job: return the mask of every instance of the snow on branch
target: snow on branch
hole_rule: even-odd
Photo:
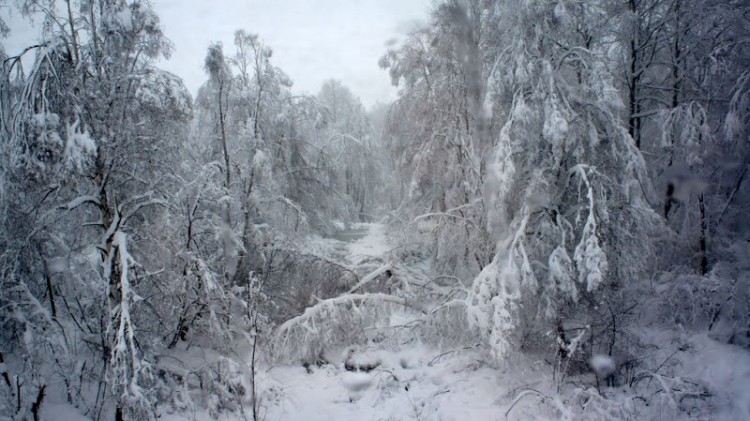
[[[302,208],[299,204],[288,198],[284,196],[280,195],[275,195],[269,198],[261,198],[258,202],[263,203],[278,202],[294,211],[297,215],[299,221],[304,225],[308,225],[308,220],[306,212]]]
[[[135,334],[136,329],[132,321],[131,313],[131,306],[139,300],[130,282],[129,268],[137,264],[127,249],[127,237],[125,233],[118,230],[113,234],[111,250],[104,265],[104,277],[110,281],[110,322],[107,330],[110,344],[109,370],[111,377],[111,385],[121,401],[136,407],[143,405],[147,406],[148,402],[140,383],[148,374],[148,366],[143,364],[139,355]]]
[[[320,301],[315,305],[306,309],[303,314],[287,321],[280,326],[277,330],[277,334],[283,334],[291,329],[296,325],[304,325],[312,332],[317,332],[316,324],[316,318],[333,309],[338,306],[355,306],[365,304],[391,303],[414,309],[426,314],[427,310],[418,303],[411,302],[405,298],[383,293],[368,293],[366,294],[347,294],[337,297]]]
[[[743,142],[743,134],[747,133],[748,129],[748,123],[750,120],[750,70],[746,70],[737,80],[733,88],[733,92],[729,104],[729,109],[724,120],[723,131],[727,139],[733,142],[736,147],[745,148],[742,144],[748,142]]]
[[[81,120],[77,119],[72,125],[68,124],[66,128],[66,137],[64,151],[67,165],[80,171],[83,171],[84,163],[88,160],[92,159],[96,154],[97,146],[95,141],[87,130],[81,127]]]
[[[63,205],[59,206],[61,210],[73,210],[82,205],[89,203],[93,204],[97,206],[101,206],[100,201],[96,197],[89,195],[84,195],[76,198]]]
[[[577,173],[580,177],[587,190],[587,198],[589,202],[588,208],[588,216],[582,232],[581,239],[575,249],[574,255],[574,259],[579,272],[579,282],[586,285],[587,291],[591,292],[597,288],[603,281],[608,269],[608,263],[606,254],[601,246],[599,238],[596,218],[595,199],[595,194],[594,189],[588,177],[587,171],[593,170],[583,165],[577,165],[571,169],[571,173]]]
[[[305,360],[314,358],[322,352],[324,348],[352,340],[357,333],[352,327],[357,325],[355,319],[359,320],[364,317],[363,307],[393,304],[409,308],[426,315],[429,311],[418,303],[405,298],[383,293],[368,293],[366,294],[347,294],[337,297],[320,301],[313,306],[306,309],[304,313],[285,322],[277,328],[273,340],[273,346],[278,351],[274,353],[276,359],[301,359]]]
[[[452,218],[463,221],[474,228],[477,228],[476,225],[472,219],[460,216],[461,215],[456,215],[445,212],[431,212],[433,213],[428,213],[420,215],[414,218],[407,226],[415,223],[420,220],[429,218],[434,217],[445,217]]]
[[[149,191],[141,195],[136,196],[124,202],[118,207],[118,211],[122,216],[122,221],[121,225],[124,225],[128,219],[137,213],[142,209],[149,206],[160,205],[158,206],[169,207],[168,203],[164,199],[153,198],[153,191]],[[133,208],[125,212],[123,207],[133,204]]]
[[[522,296],[525,291],[537,291],[538,282],[534,274],[524,243],[526,227],[529,219],[528,208],[524,207],[521,213],[526,215],[517,223],[514,235],[498,243],[497,253],[490,264],[484,267],[480,274],[475,278],[465,302],[469,324],[489,341],[493,354],[499,359],[511,351],[512,335],[517,326],[516,314],[522,306]]]
[[[376,269],[364,277],[354,286],[349,290],[349,294],[352,294],[382,274],[391,269],[390,265],[386,264]]]

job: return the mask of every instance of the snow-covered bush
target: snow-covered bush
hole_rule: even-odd
[[[750,282],[748,272],[735,272],[733,277],[729,273],[727,263],[718,264],[707,276],[700,276],[695,274],[674,272],[664,274],[657,280],[656,289],[657,295],[649,301],[653,311],[648,312],[644,318],[648,323],[670,323],[689,330],[707,331],[713,337],[719,341],[746,347],[750,347],[750,300],[747,286]]]

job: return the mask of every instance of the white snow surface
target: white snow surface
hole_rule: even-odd
[[[690,347],[684,360],[683,364],[688,374],[705,382],[713,393],[717,394],[719,398],[714,420],[750,420],[750,352],[743,348],[718,342],[701,333],[691,338],[689,342]]]
[[[705,388],[711,396],[710,401],[698,401],[702,411],[691,414],[675,412],[669,401],[681,391],[674,389],[671,395],[664,394],[655,376],[651,386],[640,390],[630,389],[621,384],[614,387],[602,385],[597,393],[593,373],[571,375],[559,391],[553,377],[552,355],[509,354],[501,364],[494,365],[488,351],[479,347],[436,348],[413,339],[354,345],[345,349],[330,349],[324,354],[329,363],[304,367],[301,362],[284,365],[261,364],[257,371],[257,387],[261,420],[310,421],[347,420],[433,420],[437,421],[530,420],[708,419],[721,421],[750,420],[750,352],[743,348],[718,342],[703,334],[659,330],[643,331],[641,335],[650,345],[649,352],[661,366],[643,368],[668,379],[680,378]],[[382,224],[361,224],[368,229],[364,236],[345,245],[337,240],[315,241],[320,252],[345,249],[350,254],[342,258],[352,263],[368,256],[382,259],[390,250]],[[252,400],[248,393],[241,397],[244,413],[223,413],[217,419],[198,407],[174,410],[164,405],[159,408],[160,419],[168,421],[207,420],[215,419],[229,421],[252,419]],[[63,421],[85,419],[80,412],[52,394],[43,409],[43,419]],[[619,362],[617,358],[599,356],[591,362],[592,366],[609,370]],[[249,387],[249,367],[245,363],[236,374]],[[369,371],[347,371],[348,366],[368,366]],[[178,355],[184,362],[197,356],[195,348],[189,355]],[[654,405],[644,406],[638,396],[647,396]],[[393,314],[391,320],[398,321],[398,314]],[[244,362],[250,361],[248,349]],[[210,362],[211,358],[204,354],[203,359]]]
[[[366,256],[367,257],[378,257],[383,255],[390,251],[391,247],[388,242],[383,225],[378,223],[359,223],[352,226],[356,229],[367,229],[365,236],[348,244],[346,248],[351,258]]]
[[[295,421],[354,420],[487,420],[502,419],[501,407],[493,403],[505,389],[500,383],[501,378],[490,368],[477,366],[476,361],[469,358],[447,358],[429,367],[430,360],[441,354],[431,349],[416,345],[397,352],[382,352],[380,366],[368,373],[346,371],[339,365],[331,364],[313,368],[309,375],[303,367],[274,367],[263,376],[262,387],[267,393],[261,404],[266,414],[266,419]]]

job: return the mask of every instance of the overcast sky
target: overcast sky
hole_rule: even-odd
[[[366,106],[395,99],[396,89],[391,86],[387,72],[378,67],[378,60],[385,53],[388,41],[401,39],[417,22],[426,22],[432,0],[152,0],[166,35],[174,43],[175,51],[169,61],[160,62],[159,66],[182,77],[193,95],[206,78],[203,68],[204,53],[211,42],[220,40],[224,45],[226,55],[233,53],[233,32],[239,28],[251,33],[257,33],[274,52],[272,62],[286,72],[294,83],[293,90],[297,93],[316,94],[323,81],[330,78],[339,79],[357,95]],[[15,31],[5,43],[10,54],[36,38],[37,31],[30,30],[25,23],[18,22],[19,18],[17,14],[8,22]]]
[[[378,60],[385,52],[388,40],[402,37],[416,21],[425,21],[429,8],[430,0],[226,0],[216,1],[194,0],[158,0],[154,2],[166,35],[174,42],[176,50],[169,61],[160,66],[181,76],[194,94],[206,78],[202,66],[208,45],[213,41],[222,41],[227,55],[233,52],[234,30],[239,29],[258,34],[274,52],[272,62],[283,69],[294,82],[294,90],[299,93],[317,93],[323,81],[330,78],[341,79],[367,107],[378,101],[385,102],[394,99],[396,90],[392,87],[387,72],[378,67]]]

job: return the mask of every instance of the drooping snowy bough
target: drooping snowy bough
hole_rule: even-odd
[[[504,121],[488,166],[488,179],[485,185],[489,224],[497,241],[496,256],[475,279],[466,302],[469,321],[489,343],[495,357],[501,358],[522,342],[550,349],[558,342],[566,343],[565,331],[580,331],[585,325],[600,326],[591,331],[593,347],[610,346],[616,341],[617,329],[598,322],[618,317],[628,305],[626,290],[637,288],[650,254],[648,228],[660,223],[644,199],[643,185],[647,185],[644,160],[618,116],[622,107],[607,60],[605,45],[585,44],[575,29],[592,21],[583,18],[599,12],[596,4],[577,5],[514,1],[505,3],[508,8],[499,18],[508,44],[497,56],[488,83],[488,100],[513,99],[510,106],[494,102],[492,111]],[[548,332],[557,330],[557,340],[544,339]]]
[[[370,293],[356,294],[352,293],[329,299],[320,301],[315,305],[306,309],[303,314],[287,321],[278,327],[275,333],[273,345],[275,350],[274,355],[277,360],[293,360],[311,362],[316,360],[326,349],[340,345],[348,345],[360,342],[365,338],[364,327],[374,323],[379,313],[388,313],[393,305],[403,307],[425,315],[428,311],[418,303],[399,296],[382,293]]]

